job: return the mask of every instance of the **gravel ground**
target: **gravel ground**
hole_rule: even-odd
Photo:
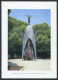
[[[50,64],[51,60],[49,59],[44,59],[46,60],[42,59],[37,59],[37,61],[22,61],[22,59],[9,59],[8,62],[9,65],[17,65],[24,66],[24,68],[20,70],[27,71],[25,70],[29,71],[34,70],[32,71],[43,70],[50,70]]]

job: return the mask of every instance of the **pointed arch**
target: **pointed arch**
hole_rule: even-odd
[[[24,58],[28,60],[33,60],[35,56],[35,53],[33,44],[31,39],[29,38],[26,42],[26,44],[24,50]]]

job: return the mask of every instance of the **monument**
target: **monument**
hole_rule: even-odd
[[[28,26],[26,28],[23,39],[22,54],[22,60],[36,60],[37,59],[36,50],[36,46],[35,37],[32,27],[30,25],[30,18],[33,16],[27,15],[26,15],[28,19]]]

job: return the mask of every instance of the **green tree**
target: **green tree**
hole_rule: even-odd
[[[22,21],[18,20],[17,20],[14,18],[9,17],[8,20],[8,53],[10,54],[11,58],[16,58],[14,57],[19,58],[19,55],[21,58],[22,54],[22,45],[24,32],[27,25],[28,24]]]
[[[41,24],[36,24],[33,26],[34,34],[35,32],[36,43],[37,57],[40,57],[45,58],[50,57],[50,28],[48,24],[47,23],[43,23]]]

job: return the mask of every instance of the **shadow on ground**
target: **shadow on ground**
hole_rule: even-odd
[[[8,61],[8,65],[16,65],[18,64]]]

